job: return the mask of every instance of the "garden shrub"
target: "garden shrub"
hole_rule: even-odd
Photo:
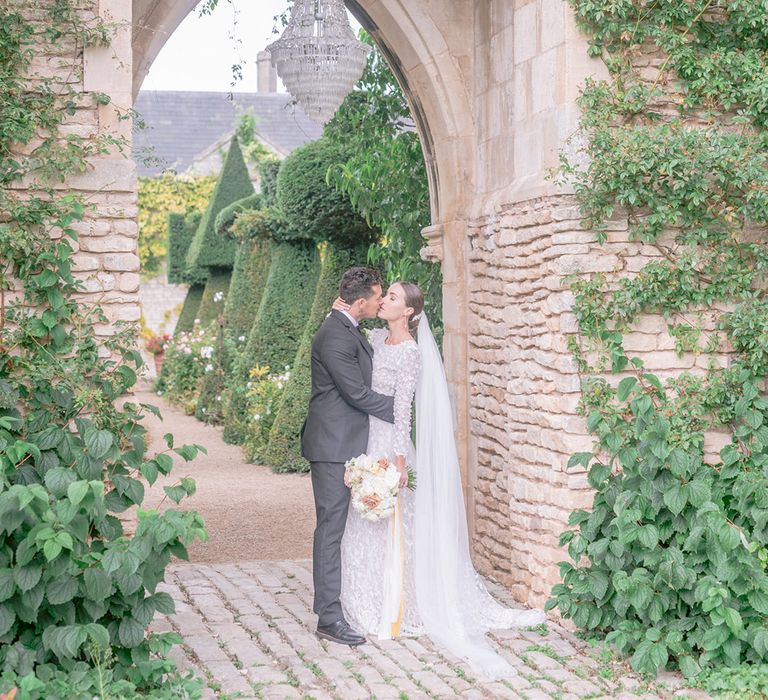
[[[364,264],[367,258],[367,246],[361,246],[354,250],[348,250],[328,243],[324,251],[321,273],[312,307],[292,366],[292,370],[283,393],[278,412],[270,431],[268,446],[252,455],[255,459],[279,472],[288,471],[308,471],[309,465],[301,455],[300,431],[307,413],[311,391],[311,344],[315,333],[323,322],[339,292],[339,285],[343,273],[351,267]]]
[[[319,257],[315,243],[275,243],[272,248],[270,269],[259,310],[249,334],[246,347],[235,363],[231,385],[231,392],[225,414],[224,440],[241,445],[245,439],[245,385],[252,367],[268,365],[272,371],[279,371],[293,361],[313,300],[320,268]]]
[[[366,222],[352,207],[348,195],[328,185],[326,179],[329,168],[346,162],[352,153],[341,143],[322,138],[302,146],[291,153],[282,163],[277,178],[277,205],[290,228],[297,232],[303,237],[320,242],[328,240],[332,236],[337,245],[345,247],[369,244],[377,237],[378,231],[370,228]]]
[[[213,194],[189,248],[186,259],[188,273],[192,274],[200,268],[232,268],[237,244],[233,239],[217,234],[215,228],[216,216],[228,205],[254,194],[253,186],[236,137],[233,137]]]
[[[188,416],[195,413],[201,383],[204,375],[212,370],[212,360],[215,344],[215,325],[207,328],[197,323],[193,330],[175,334],[166,347],[165,356],[160,376],[154,388],[171,403],[181,407]]]
[[[221,343],[216,342],[213,360],[213,371],[205,374],[202,381],[196,412],[198,419],[215,424],[222,423],[229,398],[229,386],[235,360],[238,354],[244,350],[247,337],[256,317],[268,276],[271,244],[268,240],[260,239],[243,240],[238,249],[224,312]]]
[[[191,285],[186,296],[174,331],[174,335],[183,332],[190,332],[194,327],[198,312],[205,288],[204,284]]]
[[[172,557],[186,558],[188,545],[206,534],[198,514],[174,508],[142,511],[146,485],[171,472],[175,456],[189,461],[202,449],[195,445],[175,446],[172,434],[165,435],[166,449],[150,452],[143,418],[157,408],[128,400],[143,361],[135,348],[135,329],[113,324],[114,336],[98,342],[96,328],[109,321],[98,305],[77,303],[84,288],[72,272],[77,235],[74,224],[85,219],[86,205],[71,189],[51,186],[85,170],[90,155],[129,145],[111,135],[82,136],[58,131],[71,106],[84,98],[55,74],[48,80],[28,81],[32,62],[39,58],[39,42],[54,40],[69,50],[109,43],[109,29],[97,18],[83,24],[80,7],[63,0],[34,9],[35,27],[5,4],[0,7],[0,67],[4,110],[0,110],[0,167],[6,187],[0,188],[0,258],[4,288],[12,281],[18,295],[0,307],[0,666],[4,685],[16,676],[72,674],[91,651],[112,655],[111,676],[134,686],[146,697],[160,690],[172,665],[158,656],[179,638],[174,635],[146,636],[154,613],[171,614],[175,606],[169,594],[156,590]],[[163,489],[176,504],[194,491],[194,481],[186,478]],[[135,507],[138,521],[134,535],[127,536],[117,515]],[[32,141],[34,157],[23,155]]]
[[[185,215],[176,213],[168,214],[167,271],[167,281],[172,284],[204,284],[208,275],[207,269],[197,269],[190,273],[186,272],[186,256],[191,242],[199,225],[202,215],[198,212],[193,212]]]
[[[249,462],[259,462],[269,439],[270,431],[275,420],[286,384],[290,381],[291,373],[290,367],[286,367],[280,372],[270,372],[270,368],[266,366],[256,366],[250,370],[248,381],[246,385],[246,406],[245,410],[247,429],[247,434],[243,448]]]

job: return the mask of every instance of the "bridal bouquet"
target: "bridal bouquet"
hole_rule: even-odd
[[[378,458],[363,454],[346,462],[345,483],[351,490],[352,507],[366,520],[375,521],[390,517],[395,511],[399,489],[400,475],[396,465],[385,457]],[[408,488],[415,489],[415,473],[408,469]]]

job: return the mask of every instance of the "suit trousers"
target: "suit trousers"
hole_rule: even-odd
[[[311,476],[316,512],[316,525],[313,544],[313,579],[315,592],[313,610],[318,616],[318,625],[328,625],[344,618],[340,601],[341,585],[341,542],[345,530],[351,491],[344,483],[345,463],[319,462],[311,462]]]

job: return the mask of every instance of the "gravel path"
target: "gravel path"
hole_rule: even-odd
[[[196,443],[207,447],[208,455],[200,454],[194,461],[186,463],[174,454],[176,465],[169,478],[160,477],[152,488],[148,488],[144,508],[157,507],[165,495],[161,486],[176,483],[181,476],[192,476],[196,481],[197,493],[181,502],[183,507],[197,510],[203,516],[210,537],[207,543],[195,543],[190,549],[190,561],[205,564],[252,560],[276,560],[305,559],[311,557],[313,531],[315,519],[311,483],[308,475],[276,474],[266,467],[245,463],[241,448],[223,443],[220,428],[206,425],[186,415],[144,386],[135,395],[134,401],[152,404],[161,409],[162,421],[150,414],[144,421],[151,435],[151,450],[161,451],[167,448],[162,436],[169,432],[175,436],[175,444]],[[168,498],[159,507],[176,506]]]

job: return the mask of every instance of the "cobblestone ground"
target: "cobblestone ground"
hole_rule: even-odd
[[[684,690],[679,677],[667,675],[649,686],[603,650],[589,647],[552,621],[537,629],[500,631],[492,636],[519,674],[506,682],[488,682],[474,677],[469,666],[435,647],[426,637],[381,641],[374,639],[354,649],[319,640],[314,634],[316,619],[311,611],[312,583],[310,561],[266,561],[225,564],[185,564],[172,567],[162,588],[176,599],[177,614],[159,618],[152,624],[155,631],[175,630],[183,637],[184,644],[174,649],[174,658],[182,668],[194,668],[208,679],[205,698],[330,699],[503,698],[530,700],[571,700],[582,699],[623,700],[669,698],[696,700],[709,697],[699,691]],[[491,587],[494,594],[510,605],[502,589]]]

